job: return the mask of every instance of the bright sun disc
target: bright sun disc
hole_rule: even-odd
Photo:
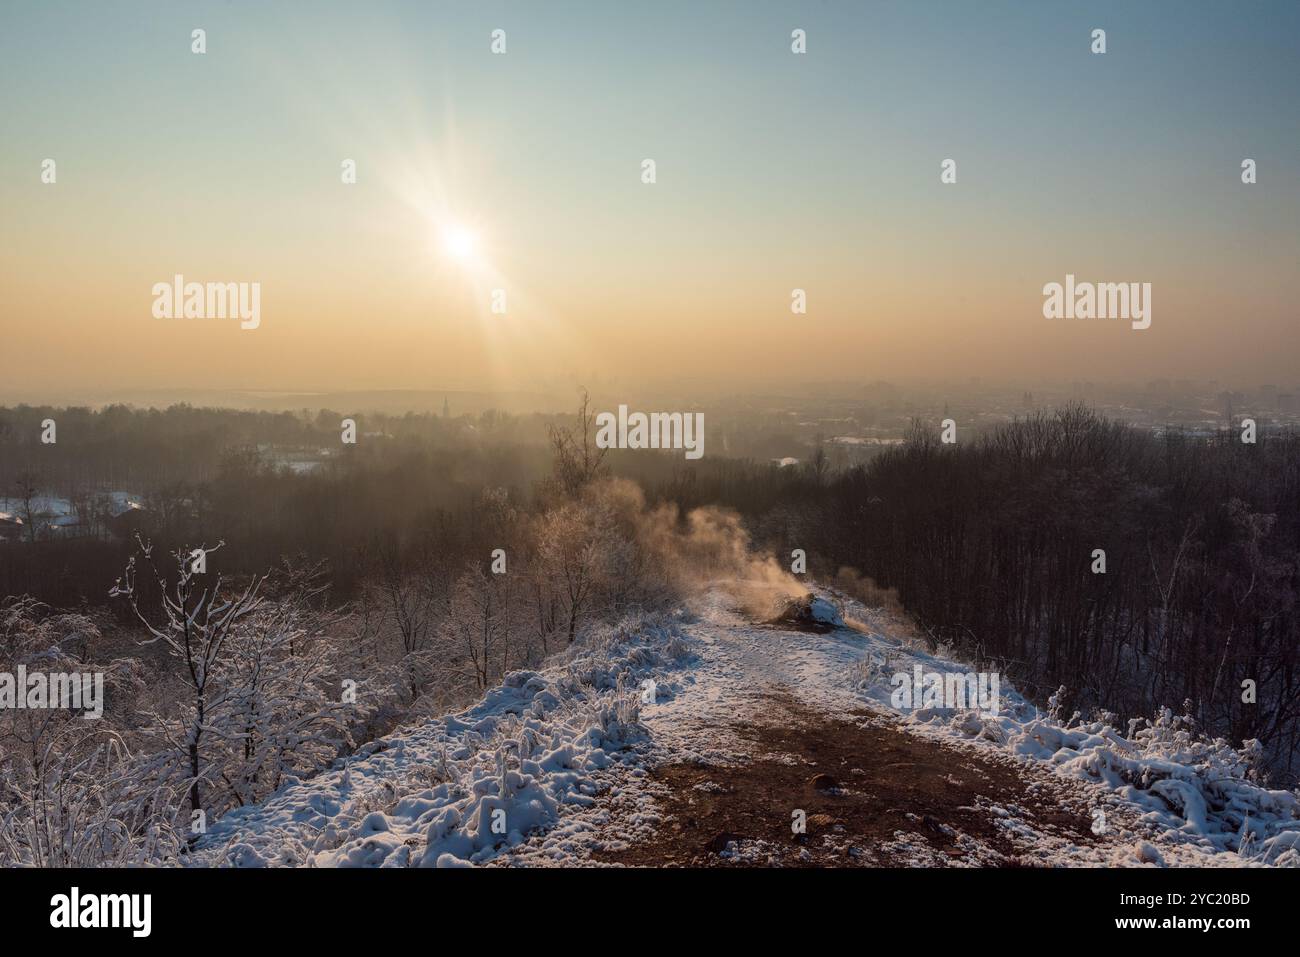
[[[449,256],[461,262],[469,262],[474,256],[477,245],[477,237],[473,232],[459,225],[453,225],[443,229],[442,236],[443,247]]]

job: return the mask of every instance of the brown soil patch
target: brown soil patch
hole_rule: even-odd
[[[653,840],[621,850],[597,852],[596,860],[635,866],[899,866],[921,863],[929,865],[1020,866],[1027,863],[990,805],[1018,807],[1017,816],[1036,830],[1079,844],[1096,844],[1086,806],[1061,807],[1061,796],[1042,786],[1033,789],[1017,767],[906,733],[893,721],[863,712],[852,721],[837,720],[805,708],[785,692],[769,695],[771,721],[760,726],[737,726],[738,733],[754,742],[757,758],[743,767],[722,768],[692,764],[662,765],[651,776],[668,790],[660,803],[665,819]],[[793,810],[806,812],[806,834],[792,832]]]

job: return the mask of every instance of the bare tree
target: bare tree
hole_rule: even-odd
[[[222,594],[223,579],[219,574],[211,588],[204,587],[199,579],[207,574],[199,570],[198,560],[205,559],[224,546],[224,542],[190,551],[182,548],[175,553],[176,574],[170,585],[152,560],[152,546],[138,540],[142,556],[157,581],[161,598],[162,621],[155,625],[138,606],[136,586],[136,560],[134,555],[110,594],[127,598],[134,612],[153,637],[145,643],[162,642],[184,665],[184,673],[192,693],[192,713],[183,740],[178,743],[187,757],[189,774],[188,795],[192,815],[204,812],[202,784],[205,778],[204,735],[209,729],[209,714],[224,702],[224,690],[213,680],[238,624],[262,606],[258,591],[263,579],[255,576],[244,589],[227,597]]]
[[[35,543],[37,527],[34,505],[38,492],[38,488],[31,473],[24,473],[15,482],[17,494],[23,508],[23,520],[26,524],[29,542]]]
[[[608,529],[608,517],[602,510],[584,503],[567,503],[546,513],[540,520],[538,538],[538,561],[556,582],[569,644],[574,641],[579,623],[585,615],[605,559],[604,550]]]
[[[446,621],[447,633],[455,653],[468,663],[477,690],[482,691],[509,670],[512,640],[516,626],[516,591],[511,576],[486,573],[478,564],[472,564],[457,579],[451,606],[451,612]]]
[[[567,498],[574,498],[590,483],[604,473],[603,461],[607,450],[595,445],[594,424],[596,414],[590,410],[589,393],[583,388],[575,427],[552,425],[549,431],[554,458],[553,463],[554,482]]]
[[[379,549],[379,586],[386,602],[386,609],[392,623],[397,631],[404,654],[409,655],[422,651],[428,643],[433,620],[434,593],[406,569],[396,544],[390,541]]]

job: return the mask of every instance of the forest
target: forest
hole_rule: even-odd
[[[269,415],[192,409],[0,410],[0,479],[8,484],[84,502],[97,489],[129,487],[145,503],[129,531],[90,526],[78,537],[37,536],[0,541],[0,666],[105,674],[105,719],[90,723],[62,711],[10,711],[0,717],[0,861],[44,864],[129,863],[176,858],[192,840],[194,824],[264,798],[288,780],[308,776],[400,725],[467,704],[515,670],[534,667],[603,624],[643,620],[675,608],[709,570],[732,572],[738,548],[788,569],[796,548],[808,554],[808,579],[908,614],[929,643],[1009,678],[1039,702],[1121,722],[1146,718],[1169,706],[1194,717],[1199,732],[1237,744],[1255,739],[1261,779],[1294,788],[1300,744],[1300,649],[1295,604],[1300,523],[1300,437],[1270,432],[1251,445],[1230,432],[1211,438],[1137,430],[1078,405],[1031,415],[946,446],[936,425],[917,421],[906,442],[855,468],[833,469],[819,448],[796,467],[595,447],[592,413],[584,401],[576,416],[397,417],[367,422],[357,446],[339,449],[338,414]],[[40,459],[39,421],[53,414],[60,420],[59,454]],[[315,450],[320,466],[304,471],[284,466],[282,450]]]

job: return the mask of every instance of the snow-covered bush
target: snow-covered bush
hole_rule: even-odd
[[[178,795],[142,782],[138,763],[115,733],[103,731],[72,746],[55,735],[45,742],[37,758],[20,773],[6,779],[0,810],[0,866],[68,867],[131,866],[177,862],[182,843],[176,823]]]
[[[135,659],[123,658],[97,663],[92,658],[103,641],[96,621],[81,613],[59,613],[27,596],[0,602],[0,670],[12,676],[22,667],[29,674],[79,674],[102,678],[101,714],[96,720],[85,720],[86,711],[68,707],[0,708],[0,866],[87,866],[144,863],[173,852],[171,795],[151,790],[139,780],[138,765],[115,726],[142,688],[142,670]],[[14,687],[17,694],[26,694],[26,688]]]
[[[1300,866],[1300,793],[1261,786],[1258,771],[1260,747],[1253,739],[1235,748],[1222,738],[1211,738],[1198,731],[1191,702],[1185,702],[1182,715],[1164,707],[1151,719],[1130,721],[1127,737],[1115,730],[1113,714],[1101,713],[1091,721],[1080,721],[1077,711],[1066,721],[1060,708],[1022,720],[1019,715],[1005,715],[998,720],[1007,748],[1021,756],[1050,762],[1066,774],[1105,785],[1147,812],[1143,821],[1219,851],[1233,851],[1250,860]],[[1059,692],[1052,700],[1059,703],[1065,696]]]

